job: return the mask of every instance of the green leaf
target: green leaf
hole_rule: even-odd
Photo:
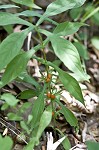
[[[92,21],[95,23],[93,24],[99,25],[99,12],[95,13],[92,17]]]
[[[57,101],[61,107],[63,109],[61,111],[68,123],[72,126],[77,127],[78,121],[77,119],[71,111],[65,106],[61,103],[62,102]]]
[[[85,24],[77,22],[62,22],[64,23],[60,23],[59,26],[58,24],[53,33],[59,36],[66,36],[72,34],[73,34],[78,31],[81,26],[85,25]]]
[[[35,4],[34,4],[33,0],[10,0],[12,1],[19,4],[27,6],[32,8],[41,9],[40,7]]]
[[[22,119],[22,117],[14,113],[8,113],[7,115],[9,119],[9,120],[14,121],[21,121]]]
[[[8,109],[9,105],[6,103],[4,103],[1,107],[2,112],[3,111],[7,109]]]
[[[32,129],[35,128],[36,125],[39,124],[39,121],[43,112],[44,108],[44,93],[46,88],[45,84],[41,93],[37,99],[34,103],[32,110],[31,116],[32,114],[33,118],[31,122],[31,127]]]
[[[63,146],[65,150],[70,150],[71,146],[70,142],[68,138],[69,137],[65,137],[65,138],[62,143]],[[57,129],[61,136],[64,137],[65,135],[61,132],[63,131],[61,131],[58,129]]]
[[[41,86],[34,78],[29,75],[28,74],[27,72],[23,72],[18,76],[20,80],[21,79],[23,81],[33,85],[34,86],[38,89],[42,88],[41,87]]]
[[[10,5],[0,5],[0,9],[4,9],[13,8],[21,8],[19,7],[18,6],[9,4]]]
[[[16,16],[24,16],[31,17],[35,16],[40,18],[41,17],[43,16],[37,12],[29,10],[27,10],[20,13],[16,13]],[[56,25],[59,24],[53,20],[49,18],[44,19]]]
[[[20,100],[16,99],[16,97],[9,93],[3,93],[5,94],[1,95],[1,99],[5,101],[9,106],[15,106],[19,101]]]
[[[79,54],[83,59],[88,60],[89,58],[88,54],[87,49],[84,45],[79,42],[74,42],[73,44],[77,49]]]
[[[62,143],[63,146],[65,150],[70,150],[71,146],[69,139],[66,137]]]
[[[46,127],[50,124],[52,117],[52,107],[51,106],[47,107],[47,108],[43,113],[40,119],[38,130],[36,137],[36,142],[38,145],[39,141],[40,136],[41,138],[42,133]]]
[[[16,56],[8,65],[2,77],[1,82],[2,82],[1,86],[3,86],[15,79],[19,74],[25,70],[27,63],[32,56],[32,53],[33,55],[34,51],[27,51],[29,52],[25,52]]]
[[[13,142],[11,138],[7,136],[3,137],[2,137],[0,133],[0,149],[3,150],[11,150],[13,145]]]
[[[25,148],[24,150],[29,150],[34,148],[34,146],[39,144],[39,138],[41,137],[42,133],[47,126],[48,126],[51,121],[52,117],[52,107],[48,106],[46,110],[44,111],[42,115],[40,115],[41,117],[39,123],[39,125],[38,130],[35,138],[33,135],[33,137],[29,143]]]
[[[38,21],[37,24],[37,26],[42,23],[45,18],[47,17],[56,15],[61,13],[70,9],[79,7],[84,4],[84,2],[87,0],[78,0],[80,1],[76,0],[56,0],[49,5],[48,6],[45,13],[43,15]]]
[[[90,141],[86,141],[86,142],[88,149],[89,150],[99,150],[99,142]]]
[[[27,102],[23,103],[23,104],[19,109],[18,113],[20,114],[25,113],[25,111],[29,109],[31,106],[32,105],[31,102]]]
[[[7,25],[5,26],[2,27],[7,31],[8,35],[9,34],[13,33],[13,26],[11,25]]]
[[[0,59],[0,70],[1,70],[15,57],[19,52],[28,33],[27,30],[19,33],[13,33],[11,34],[4,40],[3,41],[0,45],[0,56],[2,56]]]
[[[37,12],[29,10],[25,10],[27,11],[23,11],[19,13],[16,13],[16,16],[22,16],[31,17],[38,16],[36,17],[41,17],[43,15],[41,15]]]
[[[14,14],[9,13],[5,12],[0,12],[0,26],[3,26],[13,24],[23,24],[28,26],[32,26],[32,24],[18,17]]]
[[[79,8],[77,8],[70,10],[70,17],[76,21],[79,19],[82,13],[82,9],[84,8],[81,7]]]
[[[23,129],[28,133],[26,134],[30,134],[30,133],[29,129],[27,125],[24,121],[21,121],[20,124]]]
[[[91,40],[92,45],[98,50],[99,50],[99,37],[93,37]]]
[[[21,99],[28,99],[38,95],[39,93],[39,91],[31,89],[29,89],[24,91],[18,94],[20,95],[18,97]]]
[[[34,148],[36,140],[36,137],[32,138],[32,140],[26,145],[28,146],[25,146],[23,150],[35,150],[32,148]]]
[[[84,104],[84,101],[80,86],[79,85],[75,78],[74,78],[65,72],[63,71],[59,71],[59,77],[64,86],[67,91],[79,101],[83,104]]]
[[[55,69],[59,74],[60,81],[62,82],[66,90],[73,96],[83,104],[84,104],[84,101],[80,86],[79,85],[76,79],[71,76],[67,73],[63,71],[55,65],[53,63],[49,62],[48,61],[48,65],[49,65],[55,68]]]
[[[53,48],[56,55],[64,64],[67,68],[76,74],[80,76],[82,76],[80,77],[84,80],[87,80],[87,77],[86,77],[81,65],[79,54],[75,46],[70,42],[69,41],[62,38],[54,35],[55,36],[50,36],[50,40]]]

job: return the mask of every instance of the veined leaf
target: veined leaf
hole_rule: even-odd
[[[34,26],[32,24],[27,21],[24,20],[18,17],[14,14],[13,14],[6,12],[0,12],[0,26],[3,26],[11,24],[23,24],[29,26]]]
[[[40,119],[38,130],[36,137],[36,144],[40,143],[39,142],[39,138],[41,137],[42,133],[46,127],[50,124],[52,117],[52,107],[51,106],[47,107],[47,108],[43,113]]]
[[[39,116],[42,118],[40,118],[38,130],[35,138],[34,136],[29,143],[25,148],[24,150],[30,150],[31,148],[31,150],[35,147],[34,146],[39,144],[39,138],[41,137],[42,133],[46,127],[50,124],[52,117],[52,107],[48,106],[50,107],[46,107],[48,108],[42,113],[43,114]],[[40,108],[36,107],[37,110]]]
[[[80,76],[82,76],[80,77],[84,80],[88,80],[87,79],[81,65],[79,54],[75,46],[69,41],[57,36],[54,35],[50,37],[50,40],[55,53],[58,58],[64,63],[67,68],[76,74]]]
[[[32,114],[33,118],[31,122],[31,127],[32,129],[35,128],[36,125],[39,125],[39,121],[43,112],[44,108],[44,94],[46,87],[46,85],[44,85],[44,87],[41,93],[35,102],[33,106],[31,116]]]
[[[40,92],[36,89],[37,90],[30,89],[26,90],[25,90],[18,94],[20,95],[18,97],[21,99],[28,99],[38,95],[39,93]]]
[[[0,70],[1,70],[15,57],[19,52],[28,33],[30,31],[26,30],[25,31],[18,33],[13,33],[11,34],[4,40],[3,41],[0,45],[0,56],[2,56],[0,59]]]
[[[5,26],[2,27],[6,30],[6,32],[9,34],[13,33],[13,25],[7,25]]]
[[[34,86],[38,89],[42,88],[41,87],[41,85],[32,77],[26,72],[23,72],[17,77],[23,81],[33,85]]]
[[[60,23],[59,26],[58,24],[53,33],[59,36],[65,36],[73,34],[78,31],[80,27],[85,25],[85,24],[77,22],[62,22],[64,23]]]
[[[48,62],[48,65],[52,66],[54,69],[55,67],[55,69],[59,74],[60,81],[61,81],[67,91],[79,101],[83,104],[84,104],[84,101],[80,86],[79,85],[76,79],[71,76],[67,73],[63,71],[54,64],[50,62]]]
[[[23,118],[15,113],[8,113],[7,115],[9,119],[9,120],[16,121],[21,121]]]
[[[74,42],[73,44],[77,49],[79,54],[83,59],[88,60],[89,58],[87,50],[87,48],[85,47],[86,46],[81,43],[79,42]]]
[[[43,16],[37,12],[29,10],[25,10],[27,11],[24,11],[20,13],[16,13],[16,16],[24,16],[31,17],[35,16],[40,18],[41,17]],[[44,19],[56,25],[58,25],[58,23],[53,20],[49,18]]]
[[[43,15],[38,21],[37,24],[37,26],[43,22],[46,17],[53,16],[61,13],[65,11],[70,9],[79,7],[84,4],[84,2],[87,0],[78,0],[80,1],[76,0],[56,0],[49,5],[48,6],[45,13]]]
[[[4,9],[13,8],[21,8],[19,6],[8,4],[10,5],[0,5],[0,9]]]
[[[11,138],[7,136],[3,137],[2,137],[0,133],[0,149],[5,150],[11,150],[13,145],[13,142]]]
[[[71,9],[69,13],[70,13],[70,17],[75,21],[77,21],[80,17],[82,13],[83,7],[78,7],[80,8]]]
[[[60,102],[58,102],[62,109],[61,111],[68,123],[72,126],[76,127],[78,123],[78,120],[77,119],[71,111]]]
[[[31,55],[35,52],[31,51],[27,51],[29,52],[25,52],[16,56],[8,65],[2,77],[1,82],[2,82],[1,86],[3,86],[8,83],[15,79],[21,72],[25,70],[28,60],[33,56]]]
[[[19,4],[27,6],[32,8],[41,9],[40,7],[35,4],[34,5],[34,0],[10,0],[12,1]]]
[[[4,93],[1,97],[2,100],[6,100],[4,101],[10,106],[15,106],[19,101],[20,100],[16,99],[16,97],[9,93]]]

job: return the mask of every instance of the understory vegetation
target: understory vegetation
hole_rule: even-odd
[[[20,146],[18,150],[40,150],[57,150],[55,149],[64,150],[73,150],[77,148],[80,150],[86,149],[91,150],[99,150],[99,119],[98,115],[99,111],[99,40],[99,1],[73,0],[57,0],[53,1],[49,0],[49,2],[42,1],[42,2],[30,0],[12,0],[5,3],[1,1],[0,8],[0,134],[0,150],[15,150],[18,142]],[[92,132],[91,123],[96,132],[94,134],[89,132]]]

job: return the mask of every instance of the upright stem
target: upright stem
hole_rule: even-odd
[[[45,62],[47,63],[46,54],[44,50],[44,46],[42,37],[39,31],[38,32],[38,28],[39,27],[35,28],[39,37],[41,43],[42,49],[43,54]],[[48,65],[46,65],[46,70],[48,75]]]

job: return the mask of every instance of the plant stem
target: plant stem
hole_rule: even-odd
[[[81,22],[84,22],[94,15],[96,13],[99,11],[99,7],[97,7],[97,8],[91,11],[88,15],[86,14],[83,16]]]
[[[42,37],[39,31],[38,32],[38,27],[34,29],[36,30],[40,40],[42,48],[43,56],[44,56],[45,64],[47,64],[46,54],[44,50],[44,46]],[[46,65],[46,70],[48,75],[48,65]]]
[[[52,112],[56,113],[55,112],[53,102],[51,100]],[[56,125],[55,116],[55,114],[53,117],[54,129]]]

